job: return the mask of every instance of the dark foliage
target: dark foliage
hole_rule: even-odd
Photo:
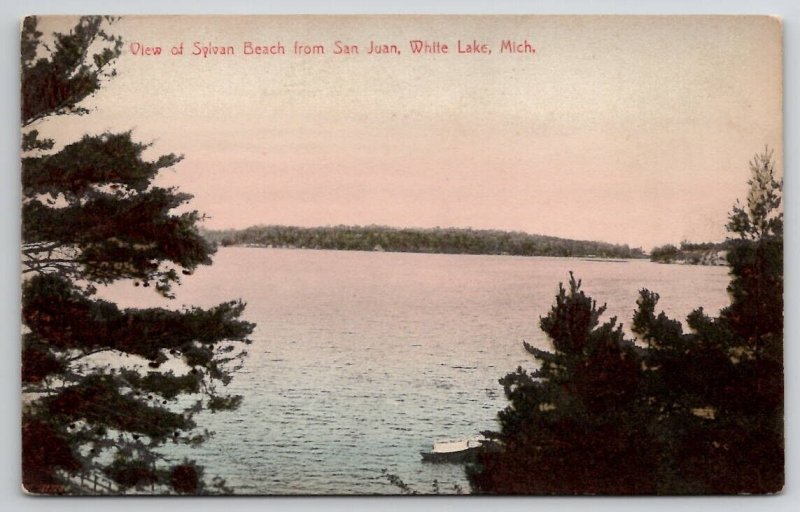
[[[480,467],[471,469],[470,480],[474,491],[510,494],[592,494],[651,493],[656,490],[657,480],[651,470],[658,456],[652,449],[649,434],[640,429],[644,406],[638,391],[644,380],[641,358],[632,341],[626,339],[615,318],[600,325],[599,318],[605,310],[580,290],[580,283],[571,277],[568,291],[562,287],[549,314],[541,319],[540,325],[553,341],[555,352],[546,352],[526,344],[525,348],[541,363],[540,368],[531,374],[521,368],[500,380],[511,404],[499,414],[500,432],[488,434],[502,445],[502,450],[485,452],[480,457]]]
[[[200,476],[196,467],[192,464],[183,464],[173,467],[170,476],[170,481],[173,488],[178,492],[184,494],[196,494],[200,488]]]
[[[22,461],[22,471],[27,491],[35,493],[49,493],[56,489],[63,493],[63,488],[54,476],[55,470],[76,471],[82,466],[71,446],[67,436],[63,432],[63,427],[27,416],[22,421],[22,450],[24,455]]]
[[[653,248],[650,254],[650,260],[655,262],[664,263],[674,263],[693,264],[716,265],[724,264],[724,260],[719,255],[727,252],[731,247],[731,243],[728,241],[720,243],[694,243],[683,241],[679,247],[669,244]]]
[[[40,119],[54,115],[89,113],[88,109],[79,105],[82,100],[98,91],[103,80],[117,74],[110,65],[120,54],[123,42],[119,37],[108,34],[103,28],[103,23],[114,21],[108,17],[82,17],[72,30],[67,34],[58,33],[53,35],[49,58],[40,57],[43,33],[37,30],[37,20],[35,16],[24,18],[21,36],[21,114],[24,127]],[[95,44],[101,47],[92,53]]]
[[[671,244],[666,245],[657,247],[651,250],[651,261],[659,261],[663,262],[670,263],[677,259],[679,254],[679,250],[676,246]]]
[[[559,256],[621,258],[639,258],[644,256],[642,249],[594,241],[582,241],[518,232],[448,228],[422,229],[399,229],[382,226],[342,226],[309,228],[289,226],[255,226],[241,230],[210,231],[205,233],[209,239],[224,246],[233,245],[244,245],[320,249],[369,251],[378,250],[397,252],[466,254],[502,254],[524,256]]]
[[[773,177],[772,153],[764,152],[752,161],[747,205],[734,207],[728,228],[733,237],[727,241],[731,303],[714,319],[698,308],[687,317],[688,332],[662,312],[657,313],[658,294],[642,289],[631,327],[641,344],[626,340],[614,319],[599,325],[602,309],[580,291],[580,283],[571,278],[569,291],[561,288],[551,312],[541,320],[541,326],[553,342],[552,353],[525,345],[540,365],[531,375],[521,368],[500,380],[510,404],[499,415],[500,431],[486,434],[499,442],[499,449],[485,451],[467,471],[473,490],[480,493],[583,494],[759,494],[780,492],[784,482],[783,405],[783,243],[780,185]]]
[[[233,300],[208,309],[124,309],[96,297],[96,285],[127,279],[170,298],[182,275],[190,274],[198,265],[210,264],[213,248],[200,234],[195,224],[203,217],[198,212],[174,213],[175,208],[185,205],[192,196],[151,185],[158,172],[179,162],[181,158],[171,154],[148,161],[142,157],[147,145],[133,141],[131,132],[90,135],[58,147],[52,139],[41,139],[33,126],[55,116],[90,113],[82,102],[99,90],[104,80],[116,75],[112,65],[121,52],[122,40],[104,31],[113,18],[82,17],[70,32],[53,34],[50,43],[38,29],[35,16],[25,19],[22,30],[22,240],[23,273],[22,314],[24,329],[22,344],[23,418],[23,486],[34,493],[64,492],[65,474],[106,475],[122,490],[133,487],[196,493],[207,492],[200,467],[187,460],[176,469],[157,448],[167,442],[197,444],[209,435],[198,431],[193,418],[198,411],[235,409],[241,398],[222,393],[245,353],[241,348],[254,326],[240,319],[245,304]],[[212,489],[229,492],[219,480]]]
[[[64,278],[53,274],[41,274],[28,279],[23,286],[23,320],[35,337],[48,340],[49,345],[63,350],[72,349],[92,350],[99,349],[112,349],[141,356],[155,362],[165,361],[168,355],[191,358],[193,364],[210,365],[212,358],[214,344],[223,339],[244,341],[251,330],[250,324],[235,321],[243,311],[245,305],[240,302],[228,302],[207,310],[196,308],[180,311],[159,308],[119,310],[114,303],[88,297]]]

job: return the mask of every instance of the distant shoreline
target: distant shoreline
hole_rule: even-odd
[[[596,241],[576,240],[542,235],[496,230],[480,230],[461,228],[395,228],[383,226],[362,226],[304,227],[270,225],[266,226],[255,226],[239,230],[205,230],[202,235],[212,243],[221,246],[238,246],[274,248],[319,249],[376,252],[394,252],[409,253],[568,257],[576,257],[596,261],[616,261],[628,259],[643,259],[647,257],[642,249],[622,245]]]
[[[504,254],[483,254],[461,253],[443,253],[400,251],[383,251],[352,249],[338,249],[295,247],[286,247],[268,246],[253,244],[231,244],[220,247],[225,248],[262,249],[281,251],[292,251],[296,250],[305,251],[357,252],[381,253],[392,254],[409,254],[432,255],[474,256],[499,256],[521,258],[569,258],[580,259],[581,261],[605,263],[627,263],[632,260],[647,260],[647,258],[620,258],[616,259],[587,257],[579,256],[535,256]]]
[[[670,244],[654,248],[651,252],[650,258],[652,262],[667,264],[698,265],[705,266],[728,266],[727,255],[730,248],[730,241],[718,243],[708,243],[694,244],[687,242],[681,243],[680,248]]]

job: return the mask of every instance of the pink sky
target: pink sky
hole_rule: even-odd
[[[207,228],[245,227],[253,224],[437,226],[510,229],[564,237],[626,243],[647,249],[666,242],[722,240],[728,211],[737,197],[745,197],[749,159],[768,144],[780,158],[782,145],[781,26],[774,18],[754,17],[125,17],[113,29],[127,41],[170,48],[184,41],[186,56],[134,57],[128,44],[117,65],[119,74],[90,103],[97,109],[88,117],[61,118],[39,129],[65,143],[87,132],[134,130],[137,139],[154,142],[153,155],[172,152],[185,154],[185,160],[163,175],[160,185],[177,185],[196,196],[191,206],[208,214]],[[493,55],[410,55],[410,39],[442,40],[454,48],[457,41],[483,41],[493,48]],[[266,44],[281,41],[290,53],[293,41],[324,44],[329,53],[316,56],[245,56],[240,53],[245,40]],[[335,40],[360,45],[362,53],[372,40],[399,45],[401,55],[331,55]],[[234,47],[238,55],[203,58],[189,55],[193,41]],[[529,40],[536,49],[535,55],[503,54],[498,51],[502,39]],[[41,25],[46,31],[63,25],[65,20],[50,18]]]

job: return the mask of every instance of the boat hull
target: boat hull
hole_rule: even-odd
[[[461,463],[474,462],[480,450],[480,447],[476,447],[463,450],[451,452],[421,452],[423,462],[438,463]]]

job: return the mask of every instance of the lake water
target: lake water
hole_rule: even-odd
[[[220,475],[240,494],[397,493],[380,471],[387,469],[421,492],[429,492],[435,479],[443,492],[452,492],[456,485],[469,489],[461,466],[422,463],[420,453],[436,440],[461,438],[497,428],[495,414],[507,404],[497,379],[519,366],[534,368],[533,359],[523,350],[523,340],[542,348],[550,348],[537,320],[551,309],[559,282],[567,282],[570,269],[583,281],[583,289],[600,303],[608,303],[608,314],[628,326],[640,288],[646,287],[661,294],[660,308],[678,320],[700,305],[713,314],[727,304],[728,268],[653,264],[642,260],[620,263],[554,258],[232,248],[220,249],[213,266],[200,269],[180,287],[173,308],[181,304],[205,306],[240,297],[248,303],[245,318],[257,323],[244,369],[237,373],[229,389],[246,397],[239,411],[198,416],[198,424],[218,434],[199,448],[169,454],[178,457],[189,455],[207,467],[207,476]],[[141,295],[142,289],[115,285],[102,294],[125,305],[150,306],[160,304],[153,293]]]

